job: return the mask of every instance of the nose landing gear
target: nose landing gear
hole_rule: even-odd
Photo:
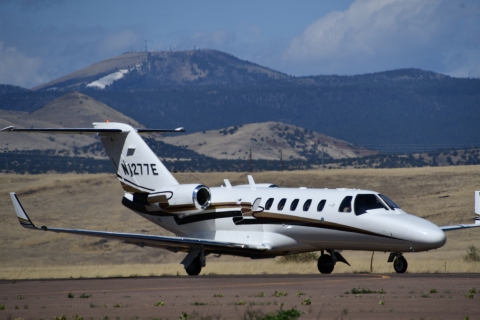
[[[395,271],[398,273],[405,273],[408,267],[408,265],[407,261],[403,255],[401,254],[403,253],[391,253],[389,257],[388,262],[393,262],[393,266]]]

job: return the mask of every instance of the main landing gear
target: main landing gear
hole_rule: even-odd
[[[196,276],[200,274],[202,267],[205,267],[206,263],[206,260],[203,248],[201,249],[203,250],[193,250],[188,253],[181,263],[182,264],[184,265],[186,271],[189,276]]]
[[[408,267],[408,265],[407,261],[403,255],[401,254],[403,253],[390,253],[388,260],[388,262],[393,262],[393,266],[395,271],[398,273],[405,273]]]
[[[322,251],[317,264],[317,265],[319,272],[323,274],[330,274],[334,269],[336,262],[341,262],[345,263],[350,266],[350,265],[340,253],[333,250],[328,250],[329,254],[325,254],[323,249]]]

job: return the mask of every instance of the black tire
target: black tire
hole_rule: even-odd
[[[400,256],[395,259],[393,263],[394,268],[397,273],[405,273],[408,267],[408,264],[406,259],[402,256]]]
[[[323,274],[330,274],[334,270],[334,266],[332,257],[328,254],[324,254],[319,257],[317,265],[319,272]]]
[[[191,263],[188,267],[185,268],[186,271],[189,276],[198,276],[201,271],[202,267],[201,262],[199,257],[197,256]]]

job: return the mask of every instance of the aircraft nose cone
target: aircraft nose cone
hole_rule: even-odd
[[[433,226],[429,231],[427,235],[428,242],[436,247],[440,247],[444,245],[446,242],[446,238],[445,233],[441,229],[436,226]]]
[[[418,235],[415,240],[416,244],[416,250],[426,250],[435,249],[443,246],[446,242],[446,237],[444,232],[436,225],[428,221],[423,220],[418,231]]]

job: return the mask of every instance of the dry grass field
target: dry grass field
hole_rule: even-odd
[[[169,235],[169,233],[141,218],[121,205],[122,190],[115,176],[106,174],[92,175],[58,174],[42,175],[0,175],[0,222],[2,231],[0,235],[0,279],[60,278],[168,275],[185,274],[180,262],[184,255],[151,248],[141,248],[116,241],[62,234],[29,231],[19,226],[7,192],[16,191],[26,211],[37,225]],[[269,182],[286,187],[308,187],[329,188],[344,187],[376,190],[390,196],[406,211],[427,219],[439,225],[471,223],[474,216],[473,190],[480,189],[480,166],[403,169],[367,169],[279,172],[261,172],[253,174],[256,183]],[[480,249],[480,229],[447,232],[447,245],[437,250],[421,253],[409,253],[405,255],[409,262],[408,272],[480,272],[480,263],[466,263],[461,259],[470,243]],[[318,273],[315,263],[296,264],[290,263],[279,263],[277,259],[258,261],[235,257],[209,258],[201,274]],[[227,177],[233,185],[247,183],[247,173],[179,173],[175,177],[182,183],[201,183],[211,186],[219,186]],[[352,266],[337,265],[334,272],[366,272],[370,270],[371,252],[360,252],[346,251],[342,253]],[[373,272],[384,273],[393,272],[392,266],[386,262],[388,254],[375,251],[373,261]]]

